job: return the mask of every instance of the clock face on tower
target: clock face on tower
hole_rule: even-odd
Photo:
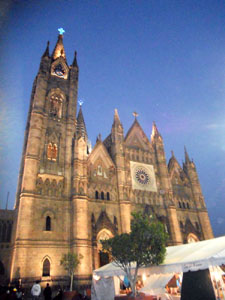
[[[135,162],[131,161],[130,164],[131,173],[132,183],[132,188],[135,189],[143,190],[148,191],[152,191],[156,192],[157,190],[155,176],[154,169],[153,165],[151,165]]]
[[[64,77],[65,73],[65,70],[64,70],[62,65],[60,64],[59,64],[55,66],[54,71],[55,75],[59,76],[60,77]]]

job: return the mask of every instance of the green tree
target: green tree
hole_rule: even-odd
[[[104,251],[107,251],[114,262],[116,264],[125,272],[130,282],[132,292],[132,296],[136,296],[136,285],[138,270],[140,267],[148,265],[157,265],[163,262],[164,258],[165,258],[167,234],[165,232],[163,224],[159,222],[152,217],[139,212],[137,213],[132,213],[133,218],[131,221],[131,233],[124,233],[107,240],[101,240],[102,245]],[[132,265],[136,266],[132,269]]]
[[[79,257],[76,253],[69,252],[67,253],[62,255],[62,257],[60,263],[68,273],[68,274],[70,277],[70,291],[72,291],[73,285],[73,279],[74,273],[80,263],[80,259],[84,258],[83,257],[80,253]]]

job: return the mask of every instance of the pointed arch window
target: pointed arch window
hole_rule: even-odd
[[[56,161],[57,159],[58,149],[57,144],[53,143],[50,142],[47,147],[47,159],[52,161]]]
[[[6,241],[9,242],[11,241],[11,237],[12,227],[12,223],[8,223],[7,230],[7,232]]]
[[[5,223],[3,223],[2,230],[2,242],[6,242],[6,235],[7,227]]]
[[[50,97],[50,104],[49,113],[51,117],[55,117],[60,118],[62,117],[62,104],[63,100],[61,95],[59,94],[52,94]]]
[[[3,264],[0,260],[0,275],[4,275],[5,273],[5,269]]]
[[[104,192],[101,192],[101,199],[104,200]]]
[[[182,221],[178,222],[180,223],[180,228],[183,229],[184,228],[183,223]]]
[[[199,232],[200,228],[200,227],[198,222],[195,222],[196,227]]]
[[[108,191],[107,194],[107,200],[110,200],[110,195]]]
[[[95,199],[99,199],[99,195],[98,191],[95,191]]]
[[[50,262],[48,258],[46,258],[43,263],[43,271],[42,276],[50,276]]]
[[[48,215],[46,218],[46,226],[45,230],[47,231],[51,231],[51,219]]]

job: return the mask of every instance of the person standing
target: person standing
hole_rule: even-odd
[[[49,287],[49,283],[47,283],[46,288],[45,288],[43,293],[44,295],[45,300],[51,300],[52,291],[50,285]]]
[[[41,293],[41,287],[39,283],[39,281],[35,281],[37,282],[32,286],[31,293],[33,300],[37,300],[39,297]]]

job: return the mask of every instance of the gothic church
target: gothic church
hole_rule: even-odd
[[[151,138],[147,137],[136,117],[126,136],[117,110],[115,110],[111,131],[103,141],[100,135],[93,149],[89,146],[87,133],[81,105],[77,114],[77,101],[79,68],[77,63],[76,52],[72,65],[68,65],[63,44],[63,37],[60,33],[53,54],[49,55],[49,43],[41,59],[40,67],[33,86],[27,123],[15,205],[13,223],[13,229],[8,250],[0,248],[0,257],[6,275],[11,281],[19,280],[24,284],[32,284],[37,278],[43,282],[62,283],[66,276],[66,272],[60,264],[61,255],[71,250],[83,256],[75,276],[75,281],[81,285],[90,284],[92,270],[107,262],[107,257],[101,250],[99,240],[112,237],[118,233],[129,232],[130,226],[131,212],[139,210],[155,215],[164,225],[169,235],[168,245],[174,245],[213,238],[213,233],[194,162],[190,160],[185,149],[185,162],[181,168],[173,153],[167,166],[162,136],[153,122]]]

